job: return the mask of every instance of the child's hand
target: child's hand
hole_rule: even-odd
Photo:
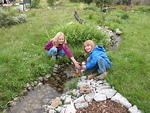
[[[80,63],[79,62],[75,62],[74,64],[77,69],[81,69]]]
[[[53,46],[57,47],[58,46],[57,41],[58,40],[53,40]]]
[[[84,71],[82,68],[81,73],[84,73],[85,70]]]
[[[82,62],[82,68],[83,70],[86,69],[86,66],[85,62]]]

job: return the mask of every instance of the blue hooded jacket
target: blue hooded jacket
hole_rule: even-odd
[[[107,51],[102,47],[100,46],[96,46],[92,51],[92,53],[91,51],[88,55],[88,60],[86,66],[86,70],[90,70],[91,69],[95,66],[96,66],[97,62],[99,57],[102,57],[106,62],[107,63],[111,66],[111,62],[107,56],[105,52]]]

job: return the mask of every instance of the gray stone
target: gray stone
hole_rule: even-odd
[[[85,95],[85,97],[84,97],[87,102],[92,102],[94,98],[94,94],[90,93],[90,94]]]
[[[63,109],[63,107],[58,106],[55,110],[60,113]]]
[[[38,80],[41,82],[43,82],[43,77],[39,77]]]
[[[85,96],[83,95],[81,96],[75,100],[74,99],[74,103],[80,103],[85,102]]]
[[[99,91],[98,92],[105,95],[106,95],[107,98],[111,98],[115,95],[117,91],[113,89],[104,89]]]
[[[120,94],[121,93],[115,93],[117,94],[110,99],[121,104],[128,108],[130,108],[132,106],[127,99]]]
[[[117,35],[123,34],[122,33],[118,27],[115,31]]]
[[[76,113],[76,110],[74,105],[71,101],[71,104],[67,105],[65,111],[65,113]]]
[[[143,113],[139,110],[138,110],[137,106],[133,105],[135,106],[130,107],[128,111],[131,113]]]
[[[97,93],[94,95],[94,100],[98,102],[106,100],[106,95],[105,94]]]
[[[80,109],[88,107],[88,102],[83,102],[81,103],[76,103],[74,104],[76,109],[79,109],[80,107]]]
[[[64,102],[64,104],[70,104],[71,100],[72,100],[71,97],[72,96],[67,96]]]
[[[54,110],[49,110],[49,112],[47,113],[56,113],[56,111]]]

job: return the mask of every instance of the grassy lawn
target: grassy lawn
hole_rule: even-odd
[[[115,51],[110,51],[109,54],[113,62],[113,67],[107,79],[122,95],[129,99],[130,102],[136,105],[143,111],[146,113],[150,113],[149,107],[150,105],[150,66],[150,36],[149,32],[150,28],[150,10],[149,6],[141,7],[135,7],[136,11],[130,11],[126,12],[122,11],[112,11],[107,14],[100,13],[98,8],[93,7],[92,5],[87,8],[86,9],[84,4],[70,3],[66,2],[63,6],[56,7],[56,9],[32,9],[31,11],[25,12],[27,14],[28,18],[27,22],[22,24],[17,25],[5,28],[0,28],[0,109],[5,108],[8,101],[19,94],[23,89],[24,85],[28,82],[35,80],[39,77],[51,72],[51,67],[55,62],[47,57],[43,48],[44,44],[49,40],[47,33],[50,33],[50,30],[55,26],[61,24],[67,23],[71,21],[75,22],[73,15],[74,8],[78,11],[80,16],[87,20],[88,24],[95,25],[107,25],[114,29],[118,27],[123,31],[122,39],[120,47]]]
[[[122,29],[124,32],[122,42],[118,50],[114,52],[111,52],[111,56],[113,61],[113,68],[109,77],[108,78],[109,82],[122,94],[129,99],[130,102],[136,105],[142,110],[146,113],[149,113],[150,111],[149,107],[150,103],[150,87],[149,89],[150,83],[150,45],[150,36],[149,32],[150,26],[149,27],[150,22],[150,20],[149,22],[150,17],[149,13],[137,12],[129,12],[130,19],[126,23],[122,25]]]

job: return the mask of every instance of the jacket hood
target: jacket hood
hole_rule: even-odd
[[[105,52],[106,50],[101,46],[95,45],[97,46],[93,49],[97,51],[98,49],[98,51],[102,51]]]

